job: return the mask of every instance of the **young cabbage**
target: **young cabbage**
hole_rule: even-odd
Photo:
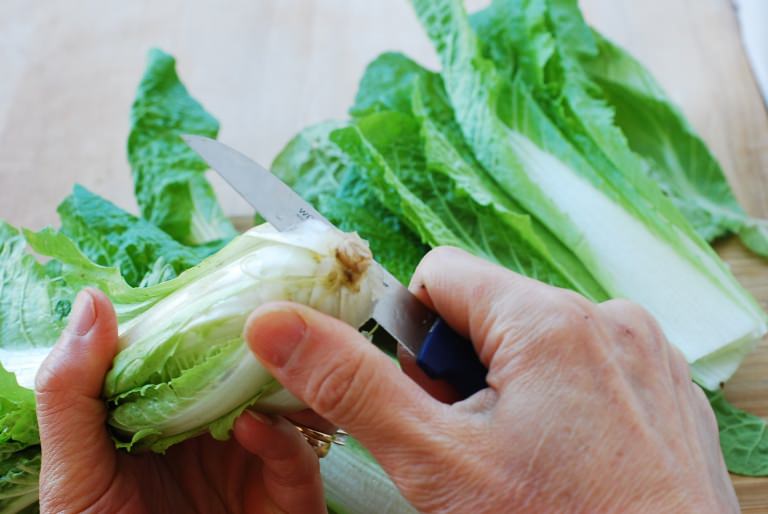
[[[48,229],[35,233],[27,230],[23,239],[17,231],[11,238],[22,251],[24,239],[40,254],[56,258],[62,277],[51,281],[33,257],[15,258],[17,266],[8,268],[14,277],[34,272],[40,275],[38,295],[26,297],[29,303],[57,305],[83,286],[97,286],[111,298],[118,317],[119,351],[105,380],[103,394],[110,407],[109,418],[118,446],[163,451],[170,445],[208,430],[217,438],[226,438],[235,418],[249,405],[269,412],[299,411],[303,406],[269,375],[241,340],[245,319],[256,307],[274,300],[289,300],[305,304],[359,327],[370,318],[381,281],[366,243],[355,234],[343,233],[311,219],[282,234],[265,224],[240,235],[215,254],[171,280],[148,287],[129,287],[116,269],[93,264],[65,235]],[[24,344],[0,344],[0,357],[5,368],[16,375],[12,390],[18,389],[31,397],[35,373],[49,351],[60,327],[49,333],[26,336],[40,346]],[[3,320],[14,327],[28,325],[20,314],[18,322],[10,315]],[[24,410],[34,416],[33,400]],[[67,295],[52,286],[64,283]]]
[[[270,301],[287,300],[303,303],[358,327],[370,318],[380,283],[367,245],[355,234],[342,233],[317,221],[306,221],[290,232],[280,233],[268,225],[256,227],[242,235],[220,252],[173,280],[157,288],[161,297],[149,308],[119,325],[119,352],[104,383],[104,394],[111,407],[108,421],[122,445],[162,451],[170,445],[208,430],[217,438],[225,438],[237,416],[248,406],[275,412],[289,412],[303,409],[302,404],[279,385],[252,354],[242,339],[243,324],[255,308]],[[187,280],[187,274],[194,275],[194,280]]]

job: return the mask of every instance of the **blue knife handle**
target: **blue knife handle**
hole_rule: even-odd
[[[452,386],[465,398],[486,387],[487,370],[478,357],[471,342],[458,334],[439,317],[431,327],[423,343],[416,361],[421,368],[431,379],[441,379],[447,382]]]

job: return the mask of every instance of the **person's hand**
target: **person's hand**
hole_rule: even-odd
[[[150,454],[133,455],[116,451],[105,426],[107,412],[100,394],[104,378],[116,351],[117,327],[114,311],[107,298],[96,290],[85,290],[78,296],[67,328],[39,371],[36,382],[37,408],[42,450],[42,466],[40,478],[40,504],[42,513],[97,512],[186,512],[313,513],[326,512],[317,457],[295,428],[285,419],[245,413],[237,421],[234,428],[235,440],[220,443],[205,435],[169,448],[166,455]]]
[[[720,453],[716,421],[701,390],[691,382],[688,367],[681,354],[668,344],[658,325],[643,309],[626,301],[615,300],[596,305],[573,293],[543,285],[453,249],[437,249],[424,258],[412,280],[412,290],[455,329],[471,339],[488,370],[488,388],[452,405],[436,400],[447,396],[445,386],[426,380],[410,360],[402,363],[415,379],[406,378],[390,359],[347,325],[303,306],[287,303],[265,305],[252,315],[246,330],[252,350],[283,385],[323,417],[347,430],[370,450],[407,499],[421,512],[625,512],[738,512],[738,505]]]

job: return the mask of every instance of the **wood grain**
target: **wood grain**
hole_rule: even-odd
[[[345,117],[365,65],[383,50],[401,50],[433,68],[437,59],[406,1],[386,0],[226,0],[217,2],[166,0],[36,2],[5,0],[0,5],[0,218],[31,228],[57,223],[54,208],[76,181],[130,210],[136,211],[124,149],[128,126],[128,112],[148,48],[156,45],[177,56],[179,72],[193,94],[222,122],[221,138],[267,164],[291,136],[312,122]],[[589,22],[645,62],[718,156],[740,201],[751,214],[768,218],[768,119],[741,47],[735,18],[728,0],[581,0]],[[764,341],[727,385],[727,396],[736,404],[768,419],[768,344]],[[740,280],[768,308],[768,265],[747,253],[735,240],[717,246]],[[744,512],[768,512],[768,479],[733,478]],[[230,188],[213,176],[214,184],[228,215],[242,215],[251,211]],[[488,2],[480,0],[467,3],[475,7]]]

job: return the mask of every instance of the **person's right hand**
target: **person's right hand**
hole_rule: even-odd
[[[254,312],[246,332],[252,348],[279,381],[321,415],[350,432],[370,450],[407,499],[421,512],[738,512],[738,504],[720,453],[716,421],[701,390],[691,382],[688,367],[680,353],[669,345],[652,317],[631,302],[616,300],[596,305],[573,293],[540,284],[453,249],[437,249],[424,258],[415,275],[411,289],[455,329],[471,339],[482,361],[488,366],[488,388],[451,406],[434,398],[446,395],[407,362],[403,364],[434,396],[403,375],[392,361],[347,325],[303,306],[287,303],[271,304]]]

